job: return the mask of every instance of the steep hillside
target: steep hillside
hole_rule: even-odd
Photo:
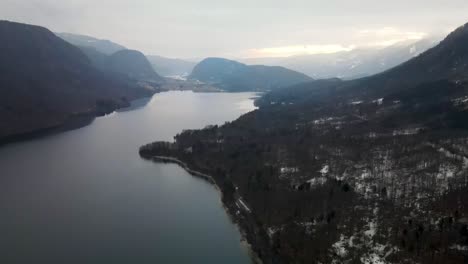
[[[135,50],[122,50],[110,55],[107,65],[108,70],[112,72],[124,74],[130,78],[137,80],[152,81],[162,81],[162,77],[159,76],[153,69],[150,63],[143,53]]]
[[[87,57],[95,68],[108,75],[112,75],[119,78],[125,78],[136,81],[148,82],[158,84],[164,83],[164,79],[156,73],[147,59],[141,52],[132,50],[122,50],[110,55],[107,55],[91,47],[80,46],[78,47]]]
[[[189,78],[213,85],[227,91],[264,91],[273,90],[312,80],[311,78],[303,74],[281,67],[259,66],[249,66],[235,61],[219,58],[208,58],[196,65]]]
[[[432,48],[413,59],[381,74],[364,79],[359,81],[357,90],[360,90],[365,93],[383,95],[396,90],[403,90],[425,82],[429,82],[447,79],[455,81],[464,81],[468,76],[468,26],[464,25],[453,32],[449,35],[438,45]]]
[[[140,97],[149,95],[153,92],[136,85],[135,83],[119,79],[115,79],[103,74],[95,69],[87,57],[76,47],[64,41],[45,28],[5,21],[0,21],[0,35],[2,39],[0,46],[0,138],[31,132],[61,125],[73,116],[81,114],[95,115],[104,113],[127,104],[129,100]]]

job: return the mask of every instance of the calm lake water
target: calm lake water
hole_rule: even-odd
[[[0,263],[97,263],[101,264],[132,263],[251,263],[246,248],[241,245],[239,232],[222,207],[219,194],[214,187],[200,179],[191,176],[177,165],[152,163],[141,159],[138,154],[139,146],[157,140],[172,140],[175,135],[184,129],[201,128],[209,124],[222,124],[254,109],[251,93],[216,93],[168,92],[135,103],[133,111],[122,111],[97,119],[87,127],[30,141],[12,144],[0,148]]]

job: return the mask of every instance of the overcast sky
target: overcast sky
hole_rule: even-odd
[[[198,58],[210,56],[220,56],[232,58],[293,55],[300,53],[313,53],[334,52],[364,46],[382,46],[408,39],[417,39],[435,33],[446,33],[468,21],[468,0],[290,0],[286,1],[262,0],[125,0],[0,0],[0,19],[9,20],[45,26],[53,31],[83,34],[108,39],[133,49],[138,49],[144,53],[183,58]]]

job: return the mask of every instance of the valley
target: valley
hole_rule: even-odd
[[[0,15],[30,23],[38,21],[45,26],[0,20],[0,230],[1,263],[250,263],[277,264],[289,263],[374,264],[465,264],[468,260],[468,24],[460,25],[464,3],[409,3],[404,1],[353,3],[336,0],[327,2],[273,3],[195,3],[144,1],[137,4],[114,2],[109,13],[109,3],[78,1],[68,8],[68,0],[57,3],[0,3]],[[21,15],[9,15],[21,7]],[[37,9],[39,15],[25,13]]]

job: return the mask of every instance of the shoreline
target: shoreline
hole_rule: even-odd
[[[10,144],[30,141],[36,139],[43,138],[48,136],[70,131],[84,127],[90,125],[97,117],[93,111],[88,113],[83,113],[76,115],[71,115],[62,123],[55,125],[48,126],[41,128],[36,129],[28,132],[19,133],[10,135],[0,138],[0,148]]]
[[[112,112],[105,114],[99,114],[96,110],[69,115],[62,123],[54,124],[35,129],[27,132],[22,132],[5,136],[0,138],[0,148],[10,144],[24,142],[41,138],[85,127],[91,124],[97,118],[116,112],[132,111],[141,107],[143,107],[139,105],[132,109],[132,103],[144,99],[151,99],[155,94],[159,93],[175,91],[191,91],[195,93],[224,93],[225,91],[218,90],[218,91],[201,90],[191,89],[174,89],[170,90],[164,90],[156,92],[151,95],[137,98],[130,101],[130,104],[115,108]]]
[[[203,179],[214,185],[217,190],[221,191],[220,187],[218,185],[215,181],[213,177],[211,176],[192,169],[185,163],[178,159],[173,157],[163,156],[152,156],[150,159],[155,162],[166,163],[171,163],[179,165],[181,167],[193,176],[195,176]]]
[[[23,132],[6,136],[0,138],[0,148],[7,145],[15,143],[25,142],[46,137],[49,136],[82,128],[87,126],[94,122],[96,118],[102,117],[112,113],[121,111],[130,108],[129,112],[135,109],[132,108],[132,103],[143,99],[151,99],[156,93],[149,96],[140,97],[130,101],[128,105],[124,105],[117,107],[111,112],[104,114],[100,113],[95,109],[91,111],[73,114],[69,115],[63,122],[53,125],[46,126],[26,132]]]
[[[249,239],[248,232],[242,226],[242,219],[235,216],[238,215],[229,210],[236,204],[230,205],[223,203],[223,198],[224,194],[222,190],[216,182],[214,178],[210,175],[191,169],[189,165],[177,158],[168,156],[157,156],[145,157],[141,157],[156,163],[170,163],[175,164],[179,166],[192,176],[200,178],[206,181],[211,184],[217,189],[219,193],[222,206],[233,223],[237,228],[240,234],[241,238],[239,243],[247,248],[249,256],[253,264],[262,264],[264,263],[257,252],[254,250],[253,243]]]

